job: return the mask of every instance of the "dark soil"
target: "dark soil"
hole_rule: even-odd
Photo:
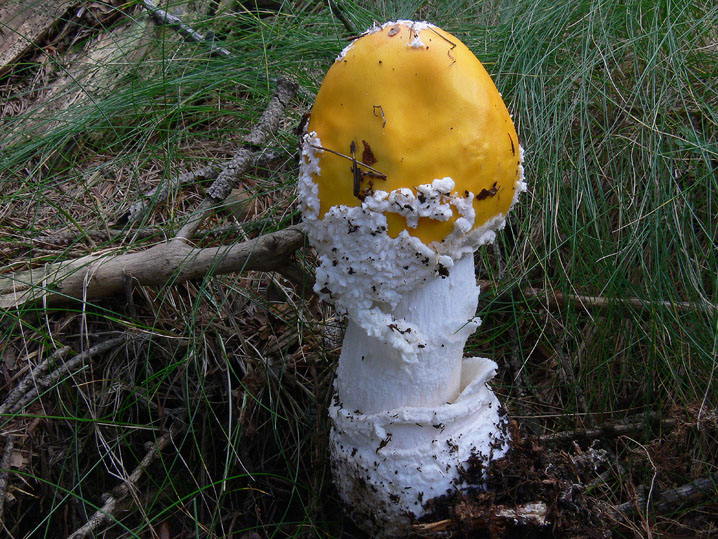
[[[645,515],[645,497],[635,493],[643,489],[632,487],[645,479],[645,465],[651,461],[656,467],[652,476],[654,483],[653,502],[665,512],[689,507],[716,490],[693,488],[675,489],[678,485],[695,475],[695,464],[685,458],[687,447],[696,434],[689,424],[679,421],[663,421],[675,427],[663,436],[657,436],[643,446],[647,451],[624,453],[627,458],[621,464],[613,450],[620,447],[621,439],[612,440],[607,437],[571,441],[567,447],[560,447],[549,437],[521,436],[516,421],[512,422],[512,445],[506,457],[493,463],[487,472],[486,489],[469,490],[434,500],[435,509],[415,526],[418,536],[485,537],[626,537],[643,535],[643,521],[650,521],[653,532],[662,528],[673,536],[693,536],[712,537],[718,530],[718,512],[698,509],[672,518],[650,513]],[[601,495],[605,488],[630,489],[635,496],[633,503],[611,504]],[[463,478],[467,484],[479,484],[484,471],[478,458],[475,465],[469,464]],[[713,438],[718,432],[714,421],[711,426],[704,425],[703,434]]]

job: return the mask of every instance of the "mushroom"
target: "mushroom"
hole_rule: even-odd
[[[482,485],[468,484],[463,478],[470,462],[482,468],[508,451],[507,420],[499,402],[487,384],[498,368],[491,359],[463,357],[464,343],[481,323],[476,314],[479,290],[476,284],[473,254],[478,247],[492,242],[520,193],[525,190],[521,148],[511,117],[488,73],[468,48],[452,35],[428,23],[401,20],[371,28],[343,50],[326,75],[317,96],[304,137],[298,191],[304,226],[319,258],[314,290],[349,318],[335,380],[335,394],[329,410],[332,427],[329,446],[337,490],[356,522],[375,534],[406,533],[411,522],[425,515],[438,496]]]

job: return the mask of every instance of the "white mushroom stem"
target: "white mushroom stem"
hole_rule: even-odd
[[[497,214],[475,227],[474,194],[468,191],[456,193],[454,180],[447,176],[415,187],[376,192],[364,198],[360,206],[333,205],[322,213],[314,176],[320,175],[319,161],[323,145],[314,132],[305,136],[299,190],[304,226],[319,256],[315,290],[349,318],[335,382],[336,393],[328,411],[333,426],[330,437],[331,459],[337,491],[356,522],[376,536],[401,536],[411,532],[411,523],[431,511],[431,500],[460,491],[480,488],[488,462],[504,456],[509,446],[508,421],[487,382],[496,374],[496,364],[487,358],[464,358],[463,349],[467,339],[481,323],[475,316],[479,291],[475,281],[473,255],[476,248],[494,241],[496,231],[504,227],[505,215]],[[408,231],[416,229],[421,218],[442,222],[454,216],[453,230],[442,241],[426,244]],[[403,216],[408,226],[396,235],[389,234],[387,213]],[[525,189],[522,168],[513,196]]]
[[[466,255],[451,268],[448,276],[438,276],[414,290],[408,291],[391,313],[390,328],[397,338],[407,340],[411,354],[382,339],[368,335],[366,330],[353,320],[351,311],[337,371],[336,388],[342,407],[368,414],[404,407],[431,407],[455,401],[460,392],[461,368],[464,344],[481,322],[475,316],[479,292],[475,279],[473,255]]]
[[[481,322],[475,317],[479,291],[475,281],[473,255],[467,255],[457,262],[446,277],[437,277],[405,295],[387,318],[374,317],[390,323],[405,341],[369,336],[365,317],[361,326],[353,320],[351,311],[335,384],[337,394],[329,412],[333,425],[330,443],[335,484],[355,519],[378,536],[394,536],[407,533],[412,522],[426,514],[429,500],[467,488],[482,488],[477,482],[490,460],[503,456],[508,448],[507,422],[498,400],[486,384],[496,372],[496,364],[486,358],[463,358],[463,349],[467,339]],[[471,482],[463,476],[473,466]],[[370,328],[371,334],[382,335],[380,328]]]

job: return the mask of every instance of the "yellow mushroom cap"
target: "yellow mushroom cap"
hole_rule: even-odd
[[[324,151],[319,153],[318,170],[312,175],[319,199],[319,219],[333,206],[360,206],[364,198],[379,190],[389,192],[408,187],[422,200],[418,187],[446,177],[453,179],[454,187],[443,201],[451,203],[452,215],[439,218],[422,216],[409,225],[401,212],[385,211],[389,236],[396,238],[403,229],[426,244],[445,239],[454,229],[454,222],[460,217],[456,201],[473,199],[473,230],[493,218],[507,213],[522,186],[523,172],[518,137],[509,113],[497,89],[483,66],[470,50],[454,36],[428,23],[398,20],[373,29],[353,42],[330,68],[320,88],[308,123],[308,131],[317,137]]]

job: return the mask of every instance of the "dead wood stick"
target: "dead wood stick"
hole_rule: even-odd
[[[42,235],[31,238],[25,238],[12,242],[0,242],[0,248],[16,249],[19,247],[26,247],[35,249],[35,252],[50,251],[54,248],[55,250],[86,239],[90,242],[99,243],[115,240],[122,234],[127,233],[116,229],[103,229],[85,230],[80,233],[67,227],[55,229],[54,231],[48,231]],[[160,227],[155,228],[135,229],[131,231],[132,236],[140,239],[152,237],[161,237],[164,232]]]
[[[222,166],[213,164],[204,166],[196,170],[183,173],[161,184],[142,195],[142,199],[132,204],[128,211],[118,219],[117,225],[139,222],[147,213],[151,205],[166,200],[171,193],[184,186],[202,181],[216,179],[222,170]],[[267,149],[260,152],[255,152],[252,156],[248,168],[261,167],[265,166],[280,159],[284,155],[281,151]]]
[[[178,17],[170,14],[166,11],[157,7],[151,0],[143,0],[142,3],[158,24],[170,26],[188,41],[199,43],[205,43],[209,46],[211,55],[227,58],[232,55],[227,49],[214,45],[210,35],[203,35],[197,32],[187,25]]]
[[[215,165],[206,165],[196,170],[183,173],[161,184],[142,195],[142,199],[137,201],[131,205],[128,211],[118,219],[117,224],[122,225],[126,223],[134,223],[140,221],[147,213],[152,203],[157,203],[166,200],[171,192],[183,185],[206,180],[215,179],[220,172],[220,168]]]
[[[94,356],[108,351],[124,344],[132,337],[126,333],[117,337],[106,340],[78,354],[69,360],[58,364],[54,370],[45,375],[52,365],[66,353],[64,347],[56,352],[49,358],[45,360],[24,378],[2,405],[0,413],[5,414],[14,414],[20,411],[37,397],[41,392],[55,384],[63,375],[73,372]]]
[[[39,4],[33,0],[18,0],[10,2],[2,2],[0,12],[0,33],[2,37],[0,41],[0,77],[8,72],[22,67],[24,63],[18,63],[21,58],[32,50],[37,51],[44,39],[61,20],[64,13],[73,8],[77,9],[80,2],[75,0],[51,0]]]
[[[121,254],[116,250],[101,254],[90,255],[71,261],[54,264],[47,267],[19,273],[0,279],[0,309],[10,309],[41,299],[47,304],[55,304],[79,299],[85,301],[107,296],[123,290],[125,280],[128,275],[139,285],[162,285],[204,277],[209,271],[219,274],[252,270],[265,271],[275,271],[287,264],[290,255],[304,244],[304,234],[296,227],[290,227],[283,230],[261,236],[255,239],[227,246],[207,248],[194,248],[182,242],[171,241],[162,243],[140,252]]]
[[[176,421],[171,425],[170,429],[155,442],[151,444],[142,460],[138,465],[122,483],[114,488],[111,495],[106,499],[102,507],[96,511],[84,525],[69,535],[67,539],[79,539],[87,537],[98,528],[111,521],[117,508],[117,504],[125,498],[131,490],[135,488],[143,473],[169,444],[173,437],[181,431],[180,423]]]
[[[57,350],[47,359],[43,361],[38,365],[20,381],[10,393],[5,400],[0,406],[0,415],[7,414],[9,410],[14,409],[15,404],[24,396],[34,383],[47,372],[50,364],[55,364],[72,349],[68,346],[63,346]]]
[[[11,435],[7,435],[5,445],[0,462],[0,527],[4,526],[4,504],[7,487],[12,455],[14,447],[14,437]]]
[[[254,152],[253,148],[261,147],[277,129],[281,118],[287,105],[298,89],[298,83],[282,77],[278,80],[276,90],[267,107],[258,121],[244,140],[243,144],[234,156],[224,167],[207,191],[207,196],[193,213],[188,221],[176,235],[175,240],[190,240],[194,233],[200,226],[212,208],[226,199],[236,184],[239,178],[247,168]]]
[[[549,512],[548,507],[544,502],[539,501],[514,506],[500,505],[485,507],[478,507],[472,508],[470,514],[463,518],[463,524],[474,523],[476,531],[487,529],[490,522],[510,522],[515,526],[544,526],[548,525],[547,516]],[[434,536],[438,533],[449,532],[457,525],[457,519],[446,519],[438,521],[412,525],[412,531],[419,536],[425,535]]]
[[[627,306],[637,309],[645,310],[657,308],[675,310],[679,312],[706,311],[710,313],[718,311],[718,306],[707,303],[681,302],[661,301],[645,300],[633,297],[629,298],[609,298],[598,296],[591,296],[572,294],[564,294],[560,292],[552,292],[546,289],[528,287],[523,289],[524,296],[544,299],[553,307],[563,307],[569,305],[586,310],[601,309],[614,305]]]
[[[636,422],[634,423],[619,423],[603,425],[599,427],[587,429],[578,429],[550,434],[541,435],[538,438],[541,443],[548,443],[559,444],[581,439],[592,439],[602,437],[615,437],[643,430],[646,426],[645,422]],[[674,419],[665,419],[659,422],[662,427],[673,427],[678,422]]]
[[[698,502],[712,493],[718,492],[718,473],[715,473],[708,477],[698,479],[690,483],[672,489],[668,489],[658,493],[654,496],[652,506],[655,511],[664,512],[668,511],[685,504]],[[638,508],[645,507],[646,501],[645,495],[641,494],[634,500],[619,505],[614,509],[620,514],[627,515],[638,512]]]
[[[341,7],[335,2],[331,0],[326,0],[327,5],[331,13],[337,17],[344,26],[347,31],[352,39],[356,38],[358,34],[346,17]]]
[[[33,238],[28,238],[20,242],[0,242],[0,249],[5,248],[14,249],[20,246],[31,247],[35,249],[35,253],[43,252],[60,254],[62,247],[80,241],[84,238],[96,243],[103,243],[124,240],[123,236],[128,236],[133,239],[162,238],[168,238],[168,233],[160,226],[155,227],[137,228],[130,231],[115,229],[85,229],[80,236],[75,230],[63,229]],[[258,229],[274,223],[270,218],[263,218],[244,223],[223,225],[203,231],[197,235],[201,238],[218,238],[229,235],[236,237],[250,229]],[[40,246],[49,247],[43,250]]]

